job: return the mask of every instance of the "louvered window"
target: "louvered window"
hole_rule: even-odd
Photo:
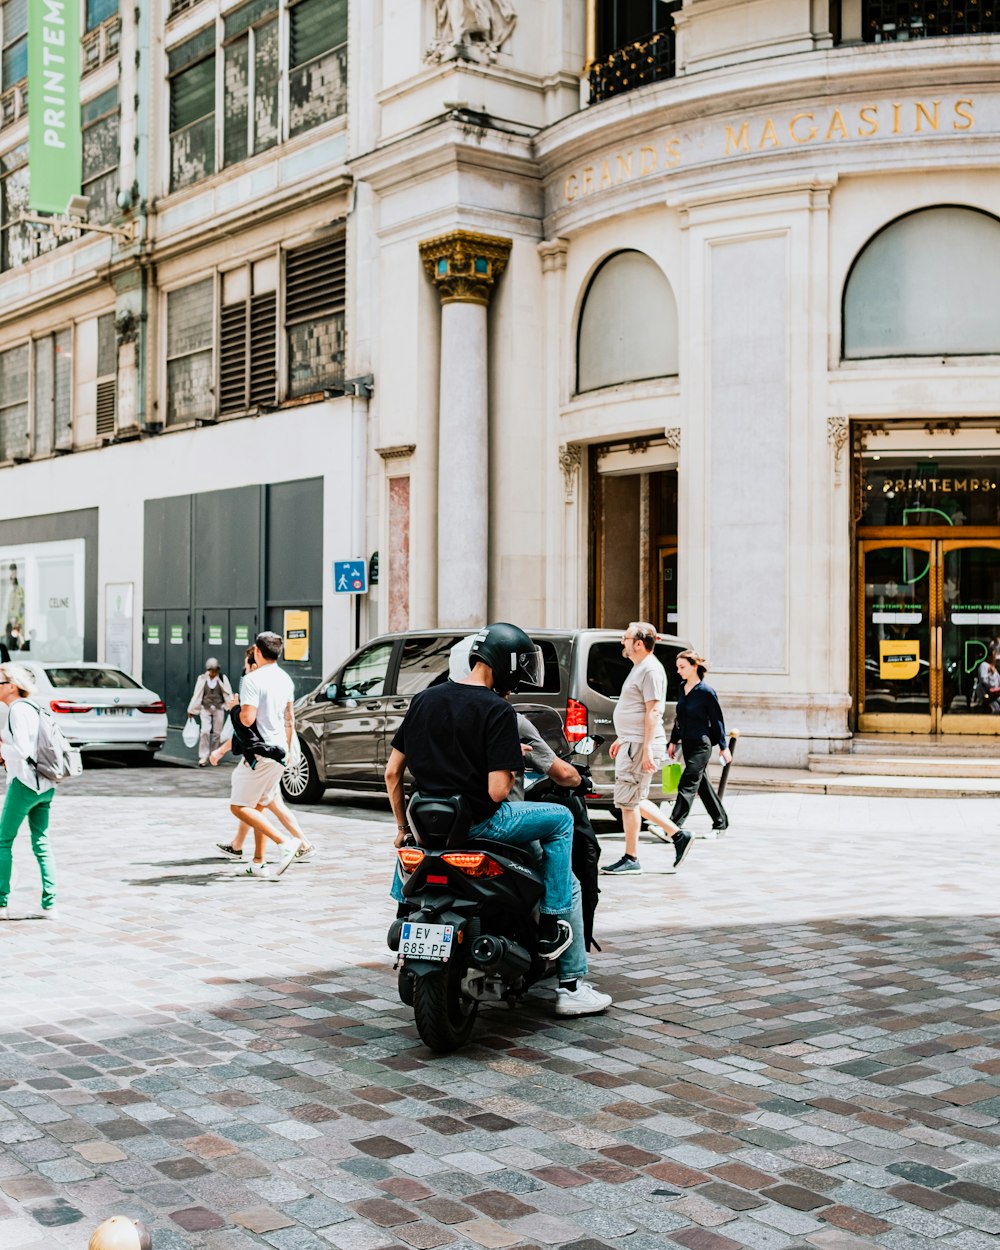
[[[97,424],[96,433],[99,438],[110,438],[116,433],[116,383],[117,343],[114,325],[114,313],[109,313],[98,318],[97,403]]]
[[[0,462],[26,458],[29,451],[29,345],[27,343],[0,354]]]
[[[293,136],[344,113],[347,107],[348,21],[348,0],[302,0],[290,8],[289,75],[289,136]]]
[[[341,231],[318,242],[287,253],[285,269],[285,319],[288,359],[288,395],[292,398],[324,390],[343,394],[346,334],[345,314],[346,272],[345,233]]]
[[[66,328],[35,340],[33,344],[33,455],[48,456],[55,450],[71,451],[73,444],[72,394],[73,375],[72,362],[72,329]]]
[[[170,292],[167,297],[167,425],[183,424],[199,420],[209,420],[214,416],[213,342],[214,279],[210,278]]]
[[[271,257],[223,275],[223,303],[220,321],[220,413],[229,414],[275,405],[276,397],[277,297],[277,258]]]
[[[202,179],[215,171],[215,26],[210,26],[169,52],[170,98],[170,155],[171,163],[170,190],[174,191]]]

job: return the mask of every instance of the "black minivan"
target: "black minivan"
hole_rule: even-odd
[[[358,649],[330,678],[295,703],[295,725],[302,752],[286,770],[281,788],[291,803],[316,803],[326,788],[371,792],[384,792],[383,774],[392,738],[414,694],[448,678],[449,652],[470,630],[419,630],[379,636]],[[545,663],[544,685],[514,696],[512,701],[552,706],[563,716],[567,738],[572,742],[592,734],[606,740],[590,759],[598,806],[611,806],[614,768],[608,749],[614,737],[612,711],[632,664],[621,654],[623,629],[527,630],[542,651]],[[671,636],[659,635],[654,651],[667,672],[668,690],[665,723],[668,734],[673,722],[677,687],[676,656],[689,645]],[[663,797],[655,780],[650,798],[657,802]]]

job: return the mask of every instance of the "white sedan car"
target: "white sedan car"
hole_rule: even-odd
[[[33,675],[37,684],[35,699],[43,709],[50,711],[68,741],[82,750],[100,752],[128,752],[138,757],[136,762],[151,760],[164,743],[167,735],[167,718],[165,705],[161,698],[129,675],[113,666],[90,662],[41,662],[17,655],[16,659]]]

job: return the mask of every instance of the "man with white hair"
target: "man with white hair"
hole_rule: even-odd
[[[55,918],[55,881],[47,833],[55,783],[38,774],[32,763],[36,756],[41,712],[29,698],[35,691],[35,684],[30,673],[22,664],[9,663],[0,665],[0,703],[6,704],[6,720],[0,731],[0,760],[7,772],[7,791],[0,819],[0,919],[7,919],[7,907],[10,889],[13,843],[23,823],[27,819],[34,854],[40,869],[42,888],[42,916],[47,919]]]

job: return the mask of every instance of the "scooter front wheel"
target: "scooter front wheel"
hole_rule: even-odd
[[[415,978],[412,989],[415,1022],[420,1038],[428,1048],[438,1053],[450,1053],[465,1044],[471,1035],[478,1012],[479,1004],[461,993],[461,970],[457,964],[449,964],[434,972]]]

